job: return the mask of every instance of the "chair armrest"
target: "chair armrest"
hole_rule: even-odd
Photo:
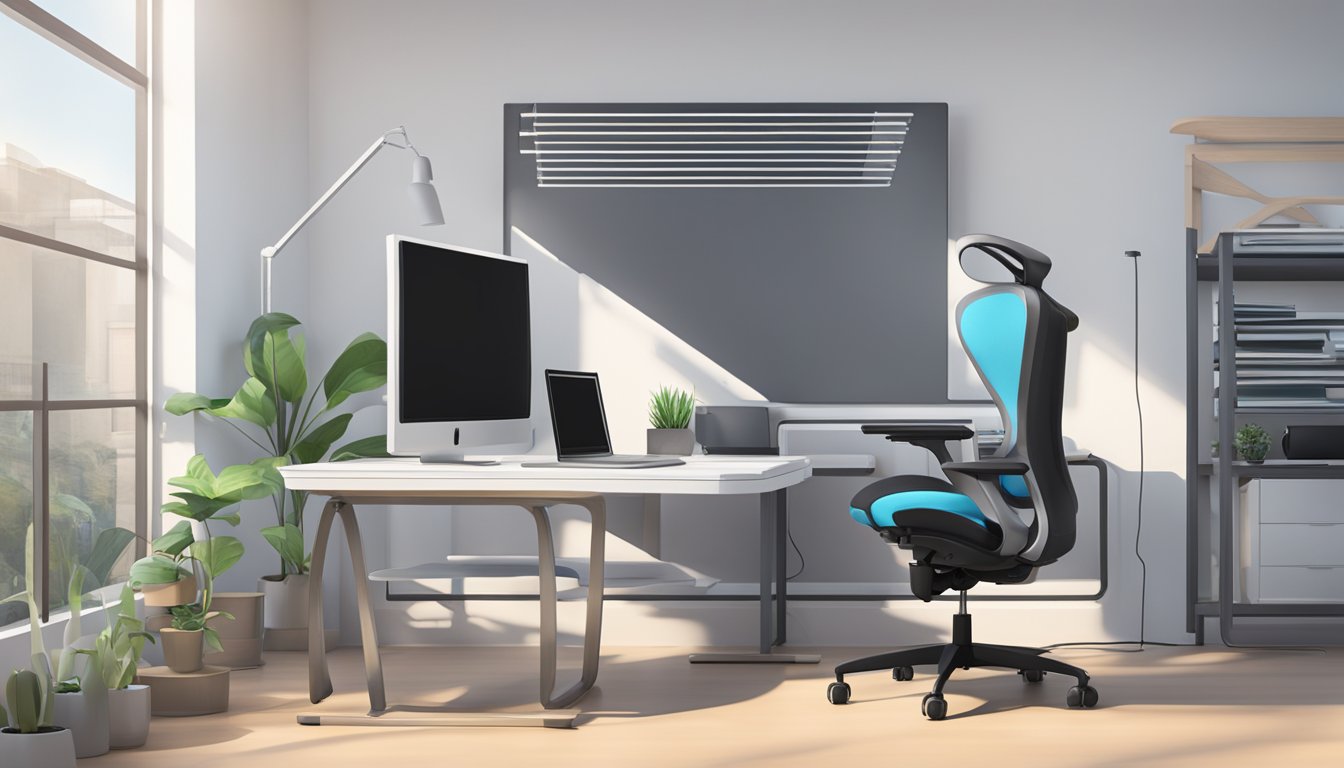
[[[964,425],[952,424],[867,424],[861,426],[861,431],[865,434],[885,436],[887,440],[895,442],[905,442],[930,451],[941,464],[951,461],[951,455],[946,443],[973,438],[974,431]]]
[[[1020,461],[1004,459],[989,459],[980,461],[958,462],[946,462],[940,465],[945,472],[954,472],[977,478],[996,477],[1002,475],[1025,475],[1031,468],[1025,463]]]
[[[866,424],[861,426],[861,430],[864,434],[875,435],[884,435],[889,440],[896,442],[910,442],[914,440],[964,440],[974,436],[974,432],[964,425],[952,424]]]

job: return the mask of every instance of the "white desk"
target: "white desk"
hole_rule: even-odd
[[[784,576],[783,490],[812,476],[809,460],[798,457],[691,456],[683,466],[637,469],[522,467],[519,462],[537,457],[510,457],[498,466],[422,464],[417,460],[399,458],[299,465],[280,468],[288,488],[330,497],[323,510],[313,546],[309,599],[309,678],[311,702],[318,703],[332,693],[323,640],[322,578],[330,528],[339,515],[350,549],[370,703],[369,716],[299,715],[302,724],[465,725],[516,725],[571,726],[576,712],[559,710],[578,701],[592,687],[597,675],[602,614],[605,519],[604,494],[757,494],[760,498],[761,654],[699,654],[695,661],[817,661],[817,657],[770,653],[785,637],[786,582]],[[356,504],[497,505],[522,506],[532,513],[537,526],[541,625],[540,701],[547,712],[531,715],[459,712],[443,718],[381,718],[398,709],[386,703],[380,655],[368,594],[368,577],[355,510]],[[558,695],[553,695],[556,672],[556,592],[555,559],[547,507],[560,504],[585,506],[592,518],[588,598],[581,680]]]

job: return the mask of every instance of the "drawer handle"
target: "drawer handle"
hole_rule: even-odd
[[[1339,566],[1321,566],[1306,566],[1307,569],[1314,570],[1334,570]]]
[[[1307,525],[1314,527],[1332,527],[1337,526],[1342,524],[1340,523],[1308,523]]]

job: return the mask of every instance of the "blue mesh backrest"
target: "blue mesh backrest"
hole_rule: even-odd
[[[990,392],[1005,415],[1004,454],[1016,443],[1018,432],[1018,406],[1027,324],[1027,306],[1022,296],[1012,289],[992,293],[973,300],[964,307],[958,320],[964,349],[976,364]]]

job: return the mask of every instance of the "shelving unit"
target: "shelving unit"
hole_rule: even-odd
[[[1217,616],[1223,640],[1233,642],[1236,617],[1303,617],[1344,616],[1344,602],[1262,603],[1237,599],[1237,572],[1242,562],[1237,533],[1241,509],[1241,489],[1252,480],[1344,480],[1344,462],[1294,462],[1284,460],[1255,464],[1233,460],[1231,447],[1236,429],[1252,415],[1275,435],[1287,423],[1344,424],[1344,413],[1339,409],[1238,407],[1235,306],[1235,286],[1247,282],[1344,281],[1344,256],[1327,254],[1284,257],[1237,257],[1232,235],[1225,233],[1216,237],[1211,254],[1197,254],[1197,231],[1187,228],[1187,628],[1202,644],[1204,617]],[[1216,418],[1214,414],[1213,341],[1221,338],[1218,378],[1220,385]],[[1216,439],[1220,447],[1217,457],[1211,456],[1210,441]],[[1209,582],[1204,590],[1201,575]]]

